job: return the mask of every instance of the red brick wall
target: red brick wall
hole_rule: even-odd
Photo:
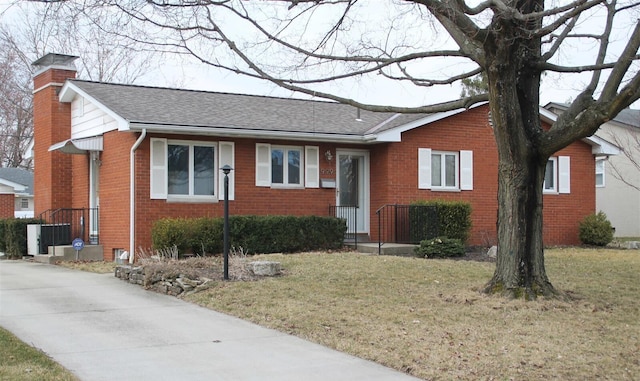
[[[403,133],[401,144],[393,143],[372,149],[371,161],[372,193],[381,192],[372,198],[371,215],[374,219],[376,209],[383,204],[406,204],[419,199],[468,201],[472,206],[472,227],[469,245],[491,245],[497,242],[497,188],[498,184],[497,151],[492,131],[487,119],[488,107],[480,107],[433,123],[426,128],[418,128]],[[590,146],[582,142],[577,142],[554,155],[571,155],[571,194],[549,194],[544,196],[544,239],[546,245],[565,245],[578,244],[578,223],[584,216],[595,211],[595,166]],[[418,189],[418,165],[417,161],[418,147],[446,151],[473,150],[473,163],[474,189],[470,191],[450,192]],[[372,236],[377,238],[377,227],[372,219]]]
[[[73,208],[89,208],[89,183],[90,179],[89,168],[89,154],[74,154],[67,156],[71,156],[73,176],[71,180],[73,189],[73,198],[71,206]]]
[[[320,172],[335,171],[335,146],[308,142],[291,142],[245,139],[235,140],[235,199],[229,202],[229,215],[244,215],[248,214],[267,215],[328,215],[330,205],[335,205],[335,189],[275,189],[255,186],[255,143],[283,144],[301,146],[307,145],[320,146]],[[151,249],[151,230],[153,221],[166,217],[223,217],[224,203],[180,203],[163,200],[151,200],[149,186],[149,144],[150,140],[148,136],[136,152],[136,176],[137,180],[136,199],[136,248]],[[200,137],[186,136],[170,136],[174,139],[204,141]],[[323,153],[329,149],[334,157],[330,163],[325,158]],[[335,174],[324,174],[322,178],[335,178]],[[229,141],[229,139],[210,138],[211,141]],[[218,176],[223,176],[219,171]]]
[[[15,194],[0,194],[0,218],[4,219],[5,218],[13,218],[15,215]]]
[[[256,142],[299,146],[312,145],[320,147],[320,168],[322,178],[335,178],[336,148],[367,148],[370,152],[371,165],[370,180],[371,208],[370,212],[372,237],[377,238],[377,222],[375,211],[384,204],[405,204],[418,199],[464,200],[472,204],[473,227],[469,244],[476,245],[494,244],[496,235],[497,197],[497,152],[491,129],[487,121],[487,108],[481,107],[434,123],[427,128],[416,129],[403,133],[403,143],[389,143],[371,146],[340,146],[310,142],[295,142],[242,139],[235,140],[235,200],[230,202],[230,215],[255,214],[328,215],[328,207],[335,204],[335,189],[275,189],[255,186],[255,146]],[[129,150],[139,135],[114,131],[105,134],[100,173],[100,240],[105,248],[105,260],[113,260],[113,248],[129,249]],[[545,195],[545,243],[549,245],[577,243],[577,226],[583,216],[595,210],[594,163],[590,147],[578,141],[556,155],[571,155],[571,195]],[[154,221],[166,217],[220,217],[223,213],[223,203],[188,203],[149,199],[149,152],[150,134],[136,151],[136,205],[135,248],[151,249],[151,229]],[[472,150],[474,154],[474,191],[442,192],[417,189],[417,153],[419,147],[447,151]],[[74,158],[74,166],[88,178],[88,157]],[[170,139],[206,141],[203,137],[183,136],[171,136]],[[82,192],[83,202],[88,199],[88,188],[78,187],[78,193]],[[330,150],[334,158],[330,163],[324,156],[325,150]],[[228,140],[211,137],[211,141]]]
[[[75,72],[70,70],[52,69],[39,74],[34,79],[34,145],[34,212],[36,216],[48,209],[69,207],[72,203],[71,170],[71,156],[57,152],[49,152],[48,148],[53,144],[70,138],[70,104],[59,103],[57,93],[65,80],[69,78],[75,78]]]
[[[570,194],[545,194],[543,200],[544,205],[543,214],[544,223],[543,228],[545,245],[575,245],[580,244],[579,237],[579,223],[585,216],[595,213],[595,161],[591,151],[591,147],[585,143],[577,142],[558,152],[553,156],[570,156]]]
[[[137,138],[137,134],[112,131],[104,134],[104,150],[101,154],[100,181],[99,195],[100,199],[100,242],[104,249],[105,260],[113,260],[113,249],[129,249],[129,215],[130,179],[129,175],[130,169],[130,150]],[[146,175],[148,181],[149,171],[145,173],[137,172],[138,180]],[[139,216],[138,224],[146,224],[145,216]],[[147,187],[146,192],[149,192]]]

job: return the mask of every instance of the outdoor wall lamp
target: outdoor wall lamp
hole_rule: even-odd
[[[324,154],[327,161],[330,162],[332,161],[333,157],[333,156],[330,150],[327,150]]]

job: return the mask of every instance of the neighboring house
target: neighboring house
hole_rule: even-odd
[[[34,207],[33,184],[33,172],[24,169],[16,168],[0,168],[0,218],[9,218],[13,217],[22,218],[33,217]]]
[[[229,175],[230,214],[329,215],[332,206],[354,211],[347,216],[349,228],[375,241],[380,235],[377,211],[421,199],[462,200],[471,203],[473,209],[470,245],[491,245],[496,242],[497,194],[497,153],[486,105],[433,114],[372,113],[339,103],[112,84],[75,80],[74,56],[48,55],[33,63],[40,68],[34,76],[34,148],[36,213],[61,208],[99,208],[99,220],[89,222],[89,229],[104,248],[104,259],[112,259],[124,250],[150,249],[152,222],[164,217],[223,216],[223,175],[219,168],[228,164],[234,169]],[[594,156],[610,154],[597,137],[574,143],[550,159],[545,188],[545,216],[544,239],[547,245],[578,244],[578,221],[595,210],[595,177]],[[543,123],[552,123],[556,115],[543,109]]]
[[[596,161],[596,209],[605,213],[615,229],[615,237],[640,237],[640,110],[628,109],[622,111],[612,120],[603,124],[594,135],[618,146],[622,152],[618,155],[598,157]],[[544,107],[557,114],[561,113],[570,105],[557,103],[549,103]]]

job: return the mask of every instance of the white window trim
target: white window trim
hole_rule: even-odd
[[[543,181],[543,194],[570,194],[570,156],[558,156],[549,158],[549,161],[553,161],[554,177],[554,188],[546,189],[546,185]]]
[[[455,191],[460,190],[460,155],[458,151],[433,151],[432,149],[431,156],[438,155],[443,159],[448,155],[454,155],[455,159],[454,178],[454,185],[452,186],[441,185],[439,186],[431,184],[431,190],[446,191]],[[446,160],[441,160],[441,182],[443,185],[446,181]]]
[[[550,157],[545,165],[545,174],[544,176],[546,180],[546,165],[548,164],[548,162],[552,162],[553,176],[554,182],[553,187],[551,187],[547,188],[547,184],[545,179],[544,181],[543,179],[543,193],[558,193],[557,188],[558,190],[558,162],[556,157]]]
[[[218,195],[197,195],[193,194],[194,190],[193,175],[192,171],[194,166],[194,147],[210,147],[214,148],[214,189],[216,192],[219,188],[217,185],[220,180],[220,171],[217,170],[219,161],[218,157],[218,144],[214,142],[204,142],[184,140],[167,140],[167,153],[165,154],[167,171],[167,180],[168,178],[168,146],[171,145],[189,146],[189,162],[188,166],[189,172],[189,195],[171,194],[170,195],[167,182],[167,201],[182,201],[209,202],[218,200]]]
[[[418,189],[429,189],[435,191],[468,191],[473,190],[473,151],[469,150],[451,151],[435,151],[429,148],[418,148]],[[433,154],[454,154],[456,157],[456,187],[437,186],[433,186],[431,182],[431,159]]]
[[[276,189],[292,189],[319,188],[320,183],[319,179],[320,175],[319,146],[303,146],[273,145],[266,143],[256,143],[256,154],[255,183],[257,187],[268,187]],[[271,155],[272,149],[291,150],[296,150],[300,151],[300,184],[272,183],[271,162]],[[287,178],[288,174],[287,170],[288,164],[285,153],[284,170],[283,182]]]
[[[229,200],[234,200],[235,169],[235,146],[233,142],[218,142],[187,140],[171,140],[164,138],[150,138],[150,199],[163,199],[169,202],[204,202],[209,203],[216,202],[224,199],[224,185],[223,181],[224,175],[219,168],[226,164],[230,165],[233,169],[229,175]],[[214,189],[218,193],[210,196],[204,195],[174,195],[168,194],[168,145],[186,145],[190,147],[189,168],[191,172],[193,165],[193,147],[197,146],[206,147],[214,147]],[[155,157],[154,149],[158,144],[161,152],[160,157]],[[190,192],[192,192],[192,185],[190,185]],[[190,174],[190,183],[193,181]]]
[[[288,188],[299,189],[304,188],[305,182],[305,178],[304,174],[305,166],[304,164],[305,160],[304,156],[305,154],[305,150],[303,146],[272,145],[270,152],[270,159],[272,150],[283,150],[283,183],[275,183],[271,182],[271,186],[274,188]],[[300,154],[299,177],[299,184],[292,184],[288,183],[288,169],[289,165],[288,160],[288,151],[298,151]]]
[[[606,159],[602,158],[603,159],[596,159],[595,164],[595,171],[596,177],[595,175],[596,184],[595,184],[597,188],[604,188],[606,185]],[[602,183],[599,184],[597,180],[599,174],[602,175]],[[600,162],[602,166],[601,170],[599,170],[598,165]]]

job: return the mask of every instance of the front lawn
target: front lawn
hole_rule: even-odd
[[[569,380],[599,379],[632,380],[640,373],[640,311],[638,299],[640,292],[640,255],[639,251],[578,249],[548,249],[546,256],[548,274],[554,286],[572,296],[573,301],[543,300],[528,302],[485,296],[478,291],[491,278],[495,264],[488,262],[438,260],[364,255],[353,253],[324,254],[270,255],[252,258],[281,261],[285,276],[252,282],[230,282],[188,297],[190,301],[398,369],[424,379],[453,380],[510,380],[558,379]]]

